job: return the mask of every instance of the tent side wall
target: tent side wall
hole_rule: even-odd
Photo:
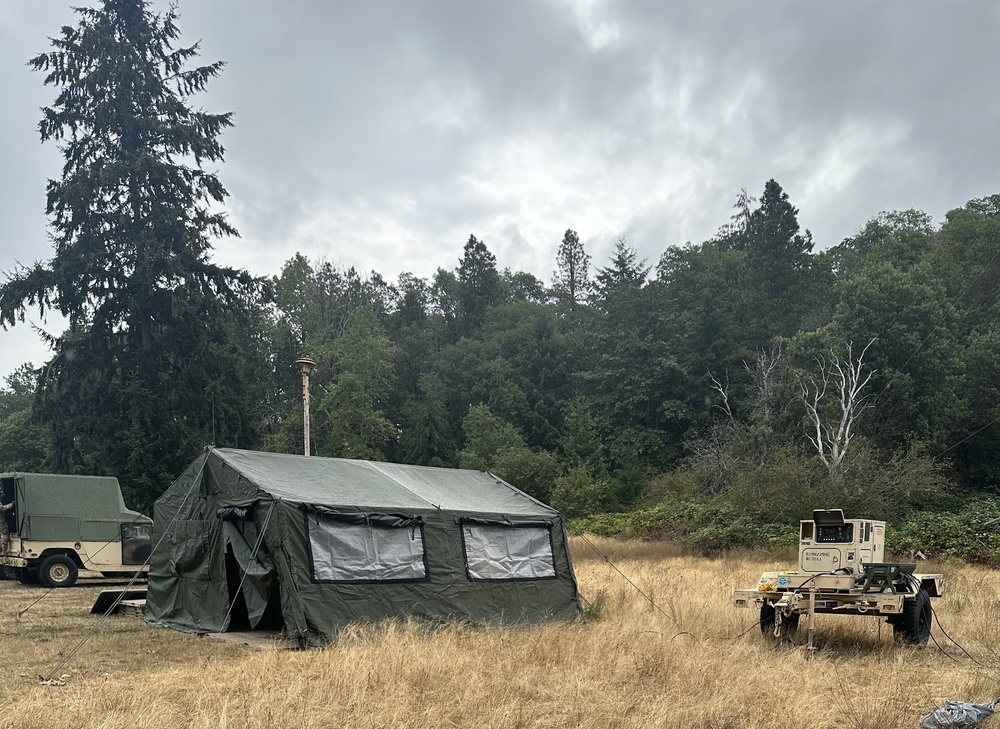
[[[320,582],[314,578],[315,557],[311,554],[306,512],[296,505],[282,502],[279,506],[278,528],[282,533],[282,547],[277,559],[280,564],[282,606],[287,628],[291,634],[295,625],[306,629],[293,637],[303,637],[313,642],[329,642],[340,629],[353,622],[408,616],[437,620],[463,620],[476,624],[504,624],[574,618],[579,612],[579,600],[561,518],[551,519],[550,535],[555,576],[533,579],[472,580],[467,571],[461,517],[470,517],[483,520],[503,518],[495,514],[428,511],[406,516],[419,516],[423,522],[422,535],[426,568],[426,578],[414,581]]]

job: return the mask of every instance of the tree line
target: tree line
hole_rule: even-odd
[[[707,242],[665,247],[656,262],[641,259],[632,243],[620,238],[610,259],[594,263],[575,229],[564,232],[549,280],[501,267],[486,242],[473,235],[428,279],[403,272],[396,280],[296,254],[274,276],[259,278],[211,263],[211,240],[238,234],[221,210],[227,191],[206,165],[224,159],[220,137],[233,118],[191,109],[190,100],[224,69],[221,63],[192,67],[199,47],[180,46],[175,10],[153,14],[141,0],[103,0],[30,62],[60,92],[39,125],[41,139],[60,143],[66,166],[46,191],[54,253],[49,261],[13,271],[0,289],[0,322],[20,325],[28,310],[59,310],[69,322],[65,331],[48,339],[53,357],[39,367],[21,366],[0,392],[0,469],[116,474],[134,506],[148,507],[205,445],[303,452],[301,385],[295,358],[312,357],[312,452],[316,455],[486,469],[574,516],[629,509],[670,500],[722,500],[745,511],[791,521],[815,506],[843,505],[880,517],[932,503],[953,491],[992,492],[1000,476],[998,366],[1000,346],[1000,194],[970,201],[936,225],[920,210],[883,213],[836,246],[818,252],[779,182],[768,180],[758,198],[741,190],[731,219]]]

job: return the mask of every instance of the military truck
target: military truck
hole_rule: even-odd
[[[8,569],[23,583],[40,583],[49,587],[67,587],[76,583],[80,569],[98,572],[105,576],[130,577],[148,570],[146,563],[151,552],[152,520],[138,512],[127,509],[117,479],[106,477],[21,473],[0,474],[0,503],[14,505],[0,514],[5,521],[9,537],[9,545],[0,555],[0,565]]]
[[[896,636],[906,643],[924,645],[930,637],[932,614],[930,598],[941,597],[943,590],[943,574],[915,574],[916,563],[884,563],[885,522],[866,519],[845,519],[842,509],[814,510],[813,519],[800,522],[800,536],[798,566],[797,570],[765,572],[760,578],[756,588],[735,590],[733,597],[734,606],[740,608],[759,607],[761,632],[780,638],[793,639],[802,615],[808,615],[808,646],[812,648],[815,629],[815,614],[862,615],[886,618]]]

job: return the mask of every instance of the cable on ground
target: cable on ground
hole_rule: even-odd
[[[611,561],[609,557],[601,552],[585,535],[581,534],[580,536],[583,541],[624,579],[658,611],[673,622],[675,622],[673,617],[663,610],[655,601],[652,597],[648,595],[642,590],[623,572]]]

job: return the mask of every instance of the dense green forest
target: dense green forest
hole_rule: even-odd
[[[654,520],[791,523],[815,507],[834,506],[892,519],[971,495],[991,496],[1000,482],[1000,302],[1000,194],[972,200],[936,225],[920,210],[883,213],[837,245],[818,251],[785,190],[772,178],[756,198],[744,190],[735,196],[734,213],[713,238],[698,244],[619,240],[608,260],[593,261],[576,230],[566,229],[549,276],[502,267],[484,240],[455,241],[432,278],[369,272],[296,254],[273,277],[259,278],[211,263],[211,240],[236,233],[221,211],[227,191],[202,165],[224,158],[219,139],[232,117],[191,110],[187,101],[223,69],[221,63],[187,69],[198,47],[178,47],[174,13],[152,14],[139,0],[104,0],[30,63],[61,91],[39,125],[42,140],[59,140],[67,165],[47,191],[54,258],[14,272],[0,289],[0,321],[19,326],[28,310],[58,310],[70,320],[66,331],[49,341],[54,356],[40,367],[22,366],[0,391],[0,469],[117,474],[133,504],[146,509],[206,444],[302,453],[301,381],[295,358],[312,357],[312,454],[489,470],[574,517],[626,512]],[[663,250],[656,261],[639,259],[637,245]],[[135,73],[130,85],[120,84],[122,62]]]

